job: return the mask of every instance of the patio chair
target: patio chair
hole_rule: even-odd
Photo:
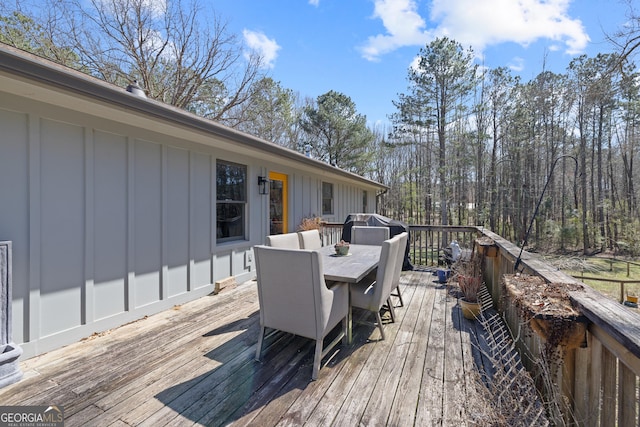
[[[350,290],[351,306],[359,308],[373,312],[376,317],[376,324],[380,331],[383,341],[385,337],[380,311],[386,303],[390,312],[392,321],[396,321],[393,306],[390,299],[400,238],[398,235],[393,238],[383,242],[375,280],[371,281],[370,276],[355,284],[350,284]]]
[[[346,343],[349,308],[348,284],[335,285],[329,290],[324,279],[322,261],[317,251],[276,248],[259,245],[254,247],[255,254],[260,312],[260,329],[256,353],[256,360],[260,360],[263,342],[267,328],[275,329],[315,340],[316,342],[312,374],[312,381],[317,378],[322,358],[341,340]],[[336,338],[323,349],[323,340],[342,320],[342,329]]]
[[[397,235],[399,241],[395,267],[394,270],[394,275],[392,287],[392,291],[391,295],[396,297],[399,299],[400,307],[404,306],[399,285],[402,269],[404,264],[405,252],[407,244],[408,238],[408,232],[403,232]],[[394,290],[397,293],[393,293]]]
[[[351,230],[351,243],[355,244],[374,245],[380,246],[384,241],[389,239],[390,235],[390,231],[388,227],[366,226],[353,226]]]
[[[297,233],[286,233],[284,234],[268,235],[266,238],[268,246],[280,248],[291,249],[300,249],[300,242]]]
[[[300,248],[305,249],[312,249],[310,250],[319,249],[322,247],[322,242],[319,231],[315,229],[311,229],[313,230],[299,231],[298,233]]]

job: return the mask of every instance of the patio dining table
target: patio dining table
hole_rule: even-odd
[[[349,254],[343,256],[337,255],[333,245],[325,246],[318,250],[321,256],[324,272],[325,281],[346,282],[347,284],[356,283],[362,280],[370,273],[376,269],[378,265],[382,246],[350,244]],[[349,309],[347,331],[347,342],[352,343],[352,326],[351,303]]]
[[[325,280],[332,281],[352,283],[356,283],[360,281],[371,272],[377,268],[381,251],[381,246],[351,244],[348,255],[342,256],[336,255],[333,245],[324,246],[318,250],[322,258]]]

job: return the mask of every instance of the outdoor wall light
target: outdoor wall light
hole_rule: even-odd
[[[258,176],[258,178],[259,194],[264,195],[268,194],[269,190],[268,184],[270,181],[266,178],[262,176]]]

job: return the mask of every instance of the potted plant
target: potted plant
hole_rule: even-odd
[[[467,262],[461,261],[456,264],[456,277],[462,296],[459,301],[462,311],[464,317],[471,320],[475,319],[481,312],[482,308],[479,298],[479,292],[482,285],[480,263],[479,259],[473,259]]]
[[[321,226],[322,220],[320,217],[315,216],[312,216],[308,217],[304,217],[301,221],[301,222],[298,226],[298,231],[303,231],[312,230],[314,229],[319,230]]]
[[[350,246],[349,242],[347,242],[343,240],[342,240],[334,245],[336,255],[343,256],[344,256],[348,255]]]

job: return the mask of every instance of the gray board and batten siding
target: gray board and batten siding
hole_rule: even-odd
[[[30,357],[213,292],[214,282],[232,276],[239,282],[255,276],[251,247],[263,243],[269,231],[269,197],[259,194],[257,179],[274,171],[288,175],[289,231],[294,231],[303,217],[318,215],[329,221],[342,221],[349,213],[362,211],[364,193],[369,211],[376,211],[376,197],[386,186],[167,105],[133,95],[120,88],[0,44],[0,240],[13,241],[13,340],[23,348],[25,357]],[[217,240],[216,215],[216,164],[221,160],[246,167],[246,210],[243,239],[224,241]],[[332,183],[334,192],[334,213],[322,216],[322,182]]]

